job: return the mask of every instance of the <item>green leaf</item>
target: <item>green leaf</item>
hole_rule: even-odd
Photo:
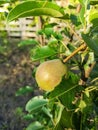
[[[90,4],[93,5],[94,5],[98,4],[98,0],[90,0]]]
[[[35,117],[31,114],[26,114],[28,115],[24,115],[23,118],[23,119],[27,120],[31,120]]]
[[[93,79],[97,77],[98,77],[98,63],[96,64],[95,65],[90,75],[91,78]]]
[[[64,109],[62,113],[62,114],[60,122],[60,123],[63,128],[67,127],[65,128],[73,128],[72,119],[73,112],[71,111],[67,111],[69,110]]]
[[[78,108],[80,108],[80,111],[85,114],[85,113],[88,114],[88,113],[91,113],[91,111],[93,111],[93,102],[92,102],[92,96],[91,95],[88,97],[88,95],[87,92],[85,93],[85,90],[84,90],[83,98],[81,99],[80,100],[77,105],[78,105]],[[86,91],[88,91],[86,90]],[[89,88],[89,87],[88,87]],[[86,89],[87,89],[87,88]]]
[[[48,28],[50,27],[46,28],[45,27],[44,32],[48,39],[53,33],[53,28]]]
[[[89,0],[78,0],[82,5],[86,5],[87,7],[87,4],[91,1]]]
[[[1,0],[0,3],[0,5],[6,3],[10,2],[10,0]]]
[[[27,39],[29,40],[24,40],[19,43],[18,44],[19,47],[23,46],[34,45],[40,44],[35,40],[33,39]]]
[[[43,107],[42,110],[48,117],[52,118],[52,114],[50,113],[50,109],[49,109],[45,107]]]
[[[58,40],[56,39],[51,39],[48,43],[48,44],[50,47],[58,43]]]
[[[56,23],[49,23],[44,26],[46,28],[52,28],[57,25],[59,24]]]
[[[48,46],[51,48],[52,48],[57,52],[59,52],[60,43],[59,45],[58,40],[53,38],[54,39],[52,39],[48,42]]]
[[[32,57],[32,60],[35,61],[37,60],[46,58],[54,55],[58,53],[53,49],[48,46],[43,46],[41,47],[36,49]]]
[[[60,123],[58,123],[53,130],[64,130],[64,127],[63,129]]]
[[[76,49],[74,45],[70,43],[67,45],[67,46],[70,52],[72,52]]]
[[[33,92],[33,87],[27,86],[23,87],[18,89],[20,90],[17,91],[15,95],[18,96],[23,95],[28,93]]]
[[[62,40],[63,38],[62,34],[60,32],[56,33],[58,32],[53,32],[53,36],[58,40]]]
[[[73,79],[71,78],[74,78],[70,76],[68,79],[62,79],[64,80],[60,83],[62,84],[60,84],[51,92],[49,96],[50,100],[54,99],[55,98],[59,98],[62,104],[69,109],[73,109],[74,107],[73,103],[72,105],[72,100],[73,102],[75,98],[75,94],[78,90],[79,92],[81,87],[78,85],[78,79],[77,82],[75,78]]]
[[[69,110],[74,108],[75,107],[73,103],[72,103],[75,99],[75,95],[77,91],[76,92],[76,87],[80,87],[78,85],[74,85],[74,86],[70,84],[69,88],[70,87],[72,87],[69,91],[68,89],[68,93],[66,90],[66,93],[65,93],[61,96],[59,98],[61,102],[65,107],[69,109]],[[70,82],[70,81],[69,80],[69,82]]]
[[[98,39],[94,39],[90,36],[87,34],[82,34],[82,37],[83,39],[89,47],[93,50],[96,55],[98,55]]]
[[[84,4],[84,0],[80,0],[78,1],[82,4]]]
[[[83,110],[86,106],[87,106],[85,102],[86,101],[80,100],[79,107],[81,110],[82,112]]]
[[[4,1],[0,1],[0,5],[6,3]]]
[[[26,129],[27,130],[42,130],[43,127],[41,123],[40,125],[40,123],[36,121],[36,122],[30,124]]]
[[[18,5],[13,9],[11,11],[8,16],[7,21],[9,22],[18,18],[23,17],[34,16],[38,16],[45,15],[54,17],[59,18],[60,18],[64,17],[64,13],[63,9],[56,4],[55,4],[51,2],[45,1],[46,2],[42,1],[26,1],[28,2],[24,2]],[[65,16],[66,19],[68,16]]]
[[[90,14],[90,18],[89,18],[91,23],[93,24],[93,27],[98,27],[98,12],[93,12]]]
[[[70,19],[75,26],[77,26],[81,24],[78,17],[75,15],[72,14],[70,15]],[[65,31],[68,31],[68,30],[65,30]],[[70,35],[70,34],[67,34]],[[68,32],[69,33],[69,32]]]
[[[70,111],[65,108],[64,108],[62,112],[61,118],[59,122],[56,126],[54,130],[64,130],[66,128],[70,128],[73,129],[71,128],[78,130],[80,129],[80,120],[79,113],[74,113],[74,111]]]
[[[82,6],[81,10],[80,11],[79,16],[80,20],[84,27],[87,21],[86,20],[86,16],[85,16],[87,12],[88,9],[90,9],[90,0],[79,0]]]
[[[80,20],[83,25],[85,24],[85,16],[84,18],[85,10],[85,6],[81,6],[83,7],[81,9],[79,15]]]
[[[41,109],[42,107],[48,103],[48,100],[47,99],[43,99],[43,97],[41,96],[37,96],[33,98],[27,102],[26,106],[25,110],[26,108],[26,111],[30,112],[34,112]]]

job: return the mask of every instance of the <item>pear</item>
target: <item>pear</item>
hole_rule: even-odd
[[[38,85],[41,89],[46,91],[50,91],[54,90],[55,87],[60,84],[61,81],[63,76],[66,74],[67,74],[67,69],[68,71],[67,65],[64,65],[61,61],[60,59],[56,59],[52,60],[46,61],[38,66],[35,76],[36,81]]]

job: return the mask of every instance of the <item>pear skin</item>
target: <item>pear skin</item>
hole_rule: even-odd
[[[35,76],[36,81],[38,85],[41,89],[46,91],[50,91],[54,90],[55,87],[61,82],[62,78],[67,72],[68,69],[67,66],[62,63],[61,60],[57,59],[52,60],[46,61],[44,63],[40,64],[38,68],[37,69]]]

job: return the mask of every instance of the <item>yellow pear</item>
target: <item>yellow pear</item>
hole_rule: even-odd
[[[44,63],[40,64],[38,68],[37,69],[35,76],[37,82],[39,87],[44,90],[47,91],[51,91],[61,82],[62,78],[67,72],[68,69],[67,66],[62,63],[61,60],[57,59],[52,60],[46,61]]]

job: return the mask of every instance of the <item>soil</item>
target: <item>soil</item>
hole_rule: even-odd
[[[37,94],[38,94],[35,80],[34,79],[32,76],[34,65],[30,59],[29,50],[30,49],[25,48],[19,49],[11,40],[10,48],[9,46],[8,52],[3,53],[5,54],[0,54],[0,130],[24,130],[24,129],[28,124],[28,122],[22,118],[21,113],[23,112],[26,113],[25,110],[25,106],[28,100]],[[23,86],[31,86],[36,89],[34,91],[34,92],[16,97],[15,94],[17,90],[21,87],[25,87]],[[22,109],[22,112],[21,111]]]

